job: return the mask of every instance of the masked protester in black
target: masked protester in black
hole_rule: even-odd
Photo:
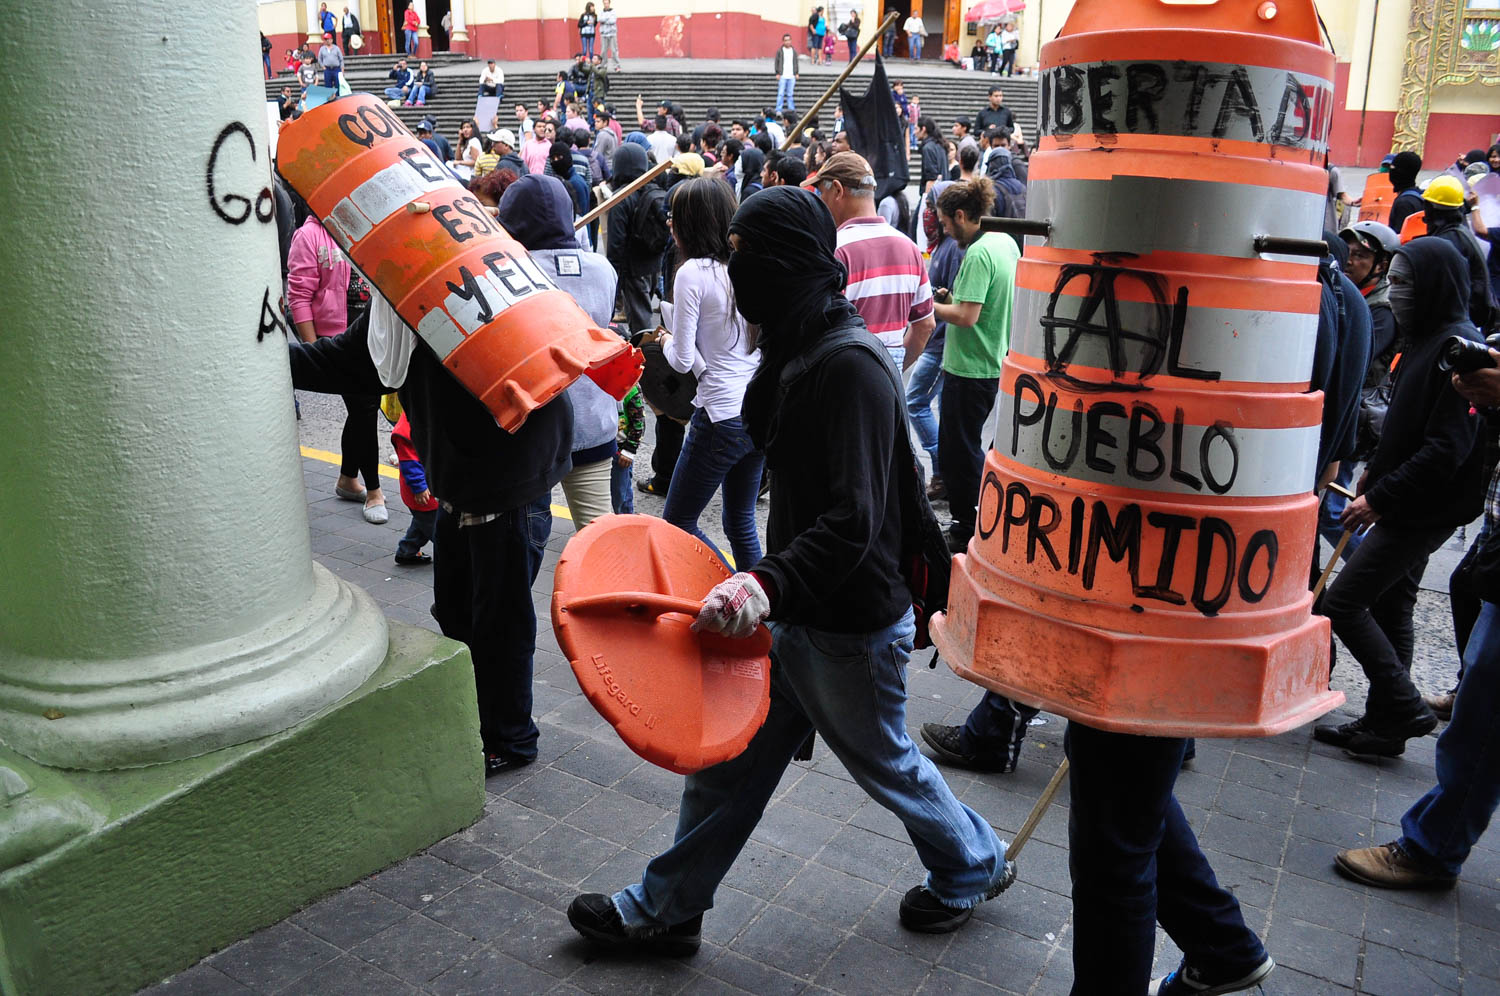
[[[1363,668],[1371,684],[1363,716],[1347,724],[1316,726],[1314,737],[1358,754],[1393,757],[1402,753],[1407,739],[1432,732],[1438,722],[1409,677],[1414,643],[1412,617],[1419,583],[1430,554],[1481,511],[1484,487],[1484,449],[1478,417],[1452,387],[1449,374],[1436,365],[1445,341],[1454,334],[1479,342],[1479,334],[1468,318],[1468,265],[1456,249],[1439,239],[1419,238],[1397,250],[1390,267],[1390,306],[1406,346],[1396,371],[1384,431],[1359,487],[1360,496],[1348,505],[1342,519],[1346,528],[1374,524],[1327,593],[1322,606],[1336,634]]]
[[[834,255],[835,227],[826,206],[806,189],[776,186],[743,203],[729,228],[734,248],[728,267],[738,309],[758,330],[762,362],[746,394],[742,416],[753,439],[765,450],[773,475],[766,556],[710,591],[694,627],[735,637],[748,635],[769,618],[773,635],[770,709],[764,724],[741,756],[687,777],[675,843],[649,863],[642,880],[612,895],[577,896],[568,913],[574,928],[595,943],[630,951],[687,956],[697,950],[703,912],[712,907],[715,890],[748,839],[793,755],[816,730],[861,787],[903,821],[928,872],[926,883],[908,890],[899,907],[902,925],[919,932],[948,932],[967,922],[976,904],[997,894],[1013,880],[1014,868],[986,820],[960,802],[906,733],[904,677],[915,630],[911,595],[898,568],[903,532],[901,490],[905,474],[917,488],[907,443],[904,405],[895,368],[841,291],[848,276]]]

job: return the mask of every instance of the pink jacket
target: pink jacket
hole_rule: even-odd
[[[342,251],[315,217],[310,216],[293,236],[289,250],[287,300],[294,323],[312,320],[317,337],[340,335],[347,327],[347,297],[351,268]]]

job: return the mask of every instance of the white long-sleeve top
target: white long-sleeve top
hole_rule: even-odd
[[[503,86],[505,82],[505,75],[502,68],[497,65],[493,70],[487,66],[481,72],[479,83],[483,85]]]
[[[759,363],[759,353],[750,351],[745,322],[734,307],[731,286],[725,264],[699,257],[683,263],[673,282],[672,337],[663,351],[669,365],[680,373],[692,372],[699,378],[694,404],[704,409],[711,421],[716,423],[740,416],[745,390]]]

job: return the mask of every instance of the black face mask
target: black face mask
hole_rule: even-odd
[[[774,297],[774,288],[785,280],[787,272],[783,264],[776,259],[744,250],[731,252],[727,265],[728,274],[734,291],[736,308],[749,324],[764,324],[770,313],[770,305]]]

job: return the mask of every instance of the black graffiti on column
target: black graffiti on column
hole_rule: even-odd
[[[1170,300],[1167,280],[1159,273],[1107,264],[1119,254],[1096,254],[1093,264],[1064,264],[1061,268],[1041,321],[1044,332],[1045,361],[1048,375],[1080,391],[1138,391],[1147,389],[1147,381],[1165,366],[1168,375],[1210,381],[1221,379],[1219,372],[1185,367],[1179,362],[1187,311],[1188,289],[1180,286]],[[1071,371],[1077,350],[1086,337],[1104,340],[1108,377]],[[1134,283],[1145,290],[1147,318],[1137,327],[1129,327],[1122,319],[1118,295],[1121,283]],[[1079,300],[1074,318],[1056,313],[1063,296]],[[1066,295],[1067,288],[1081,281],[1087,285],[1083,295]]]
[[[279,308],[272,302],[270,288],[266,288],[264,292],[256,338],[257,343],[263,341],[266,336],[273,332],[279,331],[284,338],[289,338],[290,332],[282,318]]]
[[[248,146],[252,163],[257,159],[256,144],[249,128],[241,122],[235,120],[221,130],[213,144],[206,168],[205,180],[209,203],[216,215],[225,222],[236,226],[246,223],[252,215],[262,224],[271,222],[274,217],[274,196],[269,185],[263,186],[254,199],[239,193],[220,193],[216,180],[219,158],[226,146],[236,135],[241,136]]]

